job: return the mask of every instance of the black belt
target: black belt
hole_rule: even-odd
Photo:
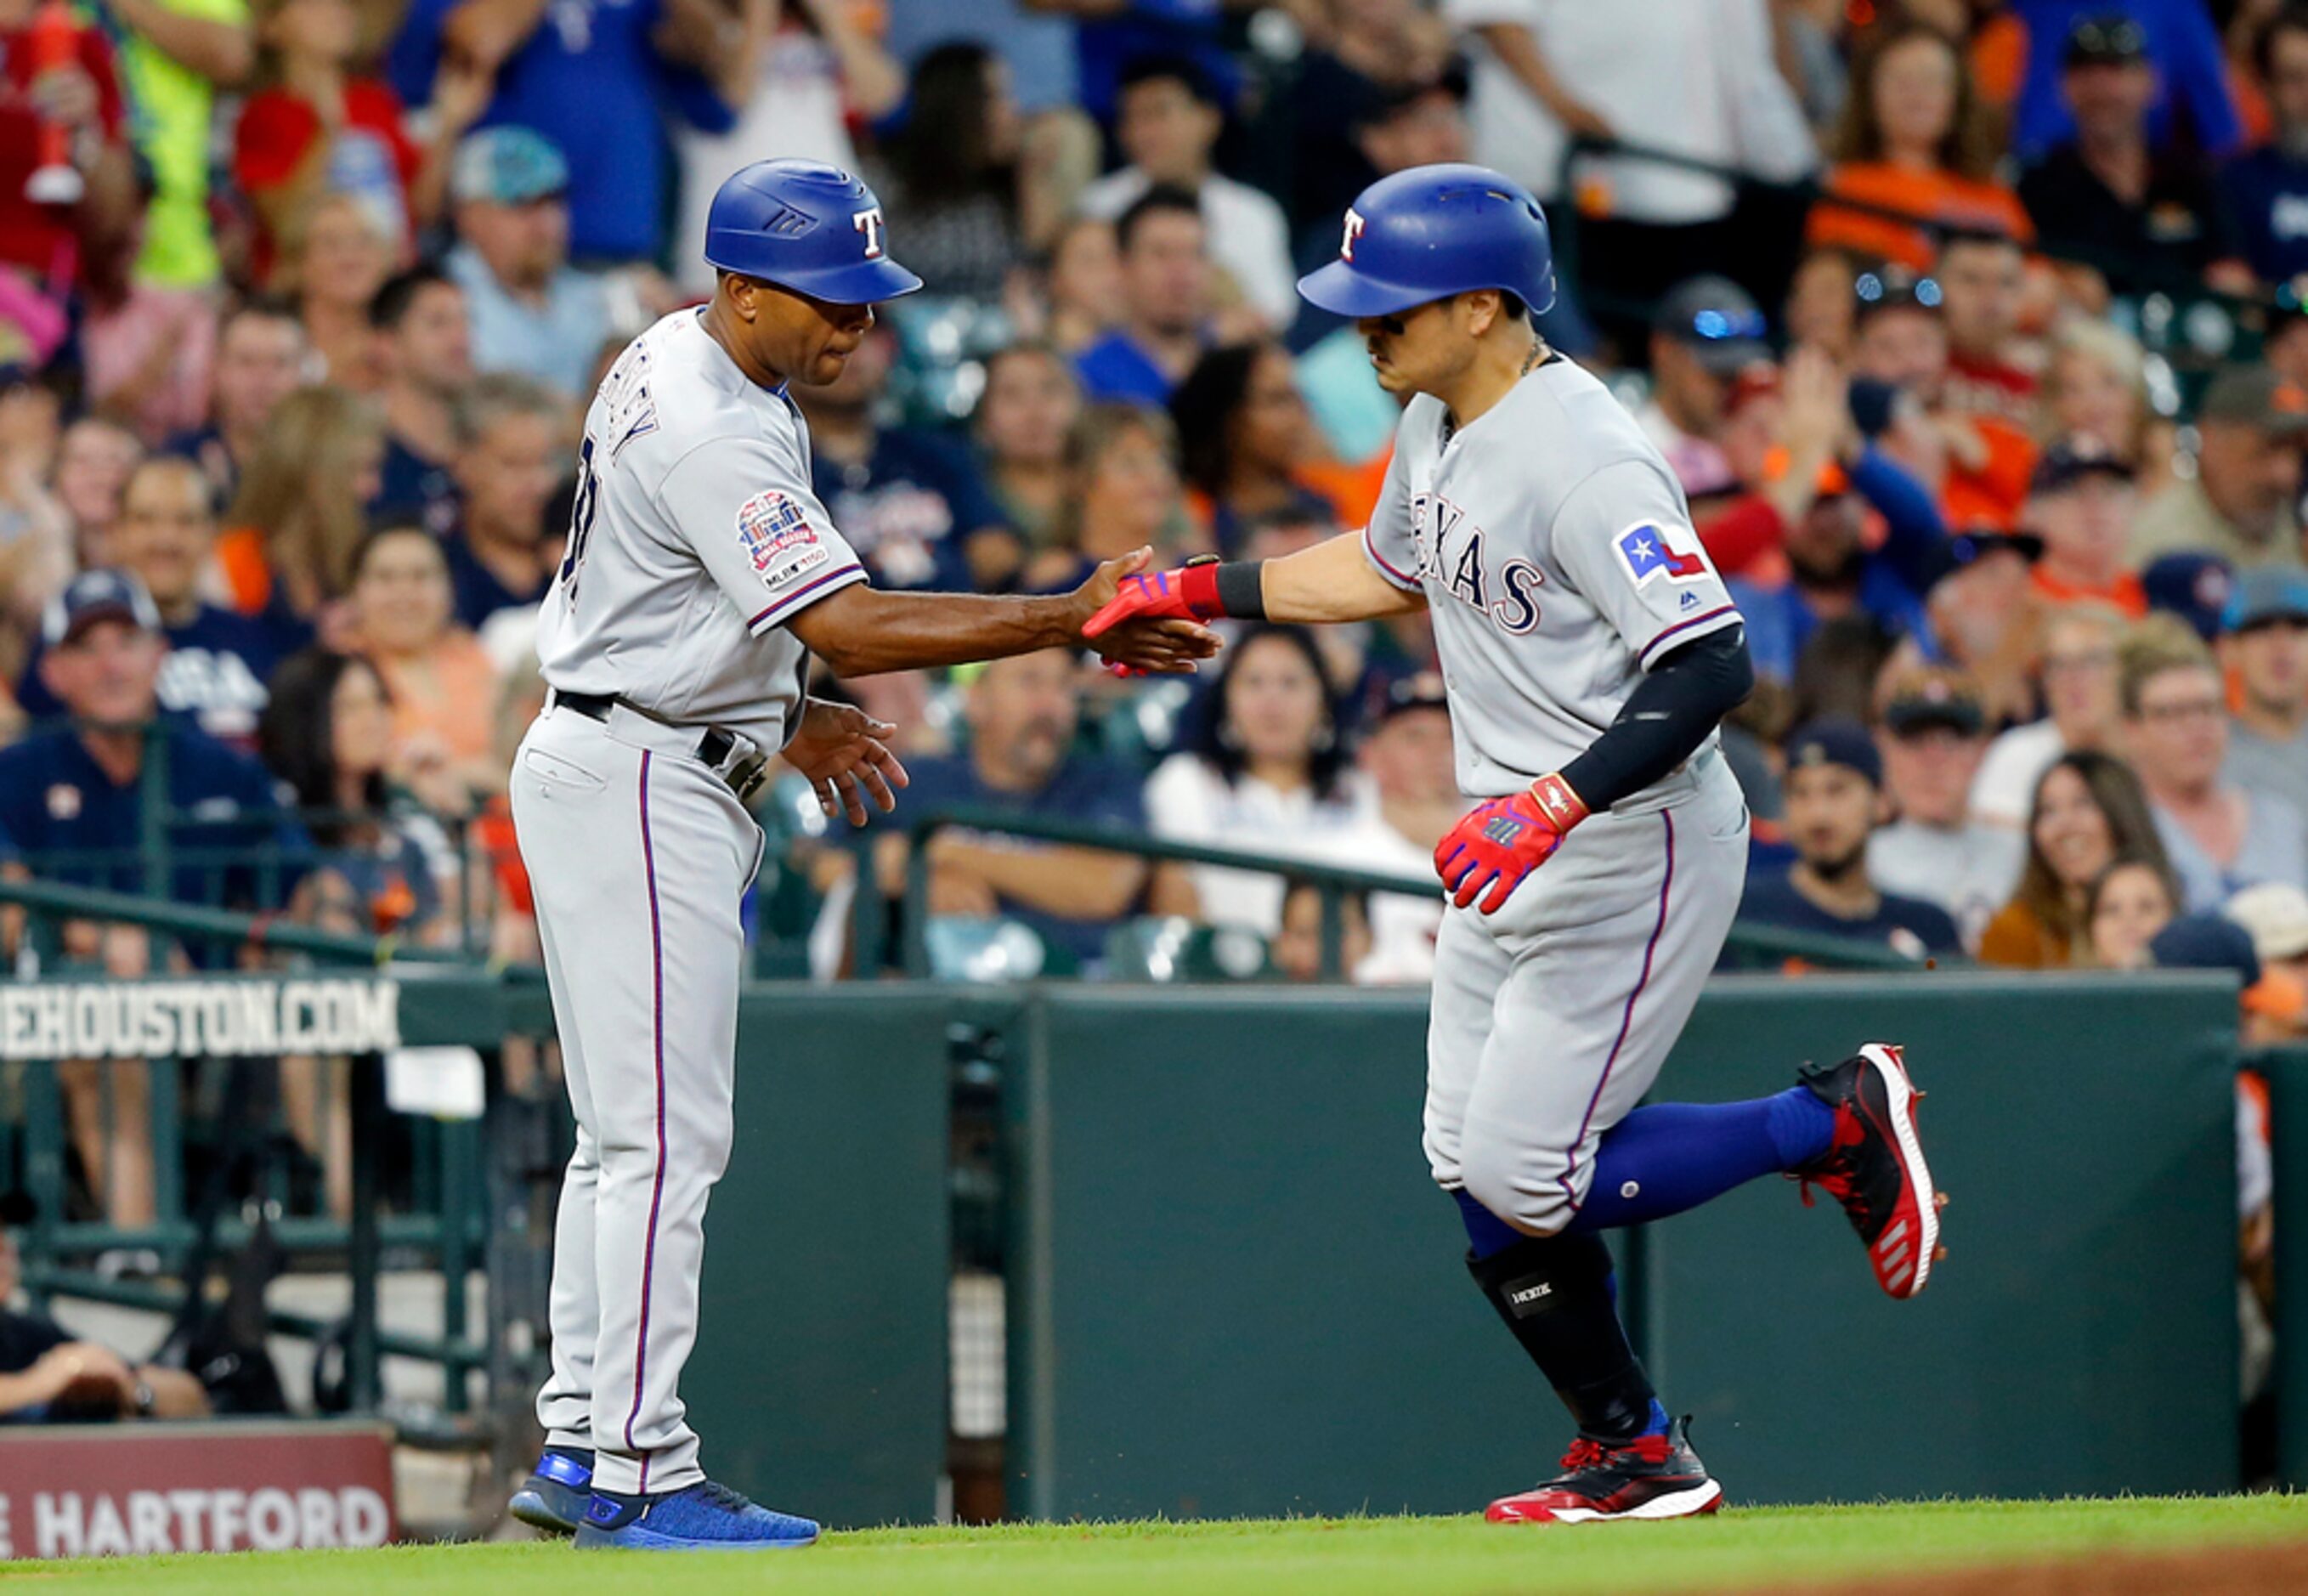
[[[701,734],[693,756],[722,777],[742,800],[749,800],[766,774],[767,757],[758,756],[730,769],[723,769],[737,747],[736,735],[719,727],[708,727]],[[674,724],[616,695],[564,693],[555,689],[551,701],[555,707],[565,708],[605,724],[613,708],[620,704],[639,716],[666,725]]]

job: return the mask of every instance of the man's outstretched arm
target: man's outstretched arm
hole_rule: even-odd
[[[1115,595],[1089,619],[1083,634],[1095,642],[1126,624],[1164,620],[1205,621],[1224,616],[1294,623],[1351,622],[1412,612],[1425,606],[1423,591],[1382,575],[1358,534],[1343,534],[1277,560],[1223,564],[1205,559],[1169,572],[1124,574]]]
[[[842,677],[939,667],[1084,644],[1086,623],[1114,598],[1119,582],[1147,565],[1150,554],[1143,548],[1123,559],[1108,561],[1072,592],[1046,598],[885,592],[860,584],[843,588],[793,617],[787,627]],[[1216,653],[1219,638],[1189,617],[1118,617],[1095,644],[1107,659],[1146,672],[1191,672],[1196,661]]]

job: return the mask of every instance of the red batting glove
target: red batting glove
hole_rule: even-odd
[[[1132,618],[1183,619],[1205,623],[1224,614],[1217,591],[1217,561],[1213,558],[1178,569],[1131,575],[1121,580],[1115,596],[1098,609],[1083,626],[1083,637],[1092,639]]]
[[[1434,867],[1458,908],[1468,908],[1487,886],[1492,890],[1479,912],[1495,914],[1526,877],[1554,855],[1570,830],[1589,815],[1589,809],[1558,774],[1548,774],[1524,791],[1483,803],[1462,818],[1436,848]]]

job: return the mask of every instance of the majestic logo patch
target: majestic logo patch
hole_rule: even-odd
[[[742,504],[736,517],[737,534],[753,567],[766,585],[772,585],[829,559],[831,552],[807,522],[802,507],[782,492],[764,489]]]
[[[1617,539],[1616,548],[1637,586],[1646,585],[1655,576],[1665,575],[1670,582],[1680,582],[1701,579],[1711,574],[1709,565],[1689,529],[1666,527],[1648,522],[1631,528]],[[1676,538],[1691,539],[1692,546],[1688,550],[1675,548]]]

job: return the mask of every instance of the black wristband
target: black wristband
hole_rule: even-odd
[[[1262,561],[1236,561],[1219,565],[1215,576],[1217,591],[1225,616],[1259,621],[1266,618],[1262,590]]]

